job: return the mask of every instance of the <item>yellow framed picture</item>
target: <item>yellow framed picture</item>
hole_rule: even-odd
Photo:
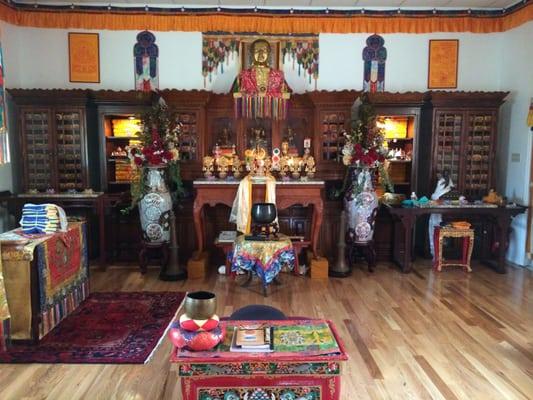
[[[99,47],[99,33],[85,33],[69,32],[68,36],[69,52],[69,82],[94,83],[100,83]]]
[[[429,40],[429,56],[428,79],[428,89],[453,89],[457,88],[458,60],[458,56],[459,40],[453,39],[455,40]]]

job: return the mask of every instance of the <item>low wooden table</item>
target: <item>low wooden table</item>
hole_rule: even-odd
[[[295,398],[307,399],[334,400],[341,400],[341,364],[349,358],[333,324],[329,321],[322,321],[328,325],[338,345],[337,351],[326,354],[299,354],[278,352],[266,353],[238,353],[223,351],[202,352],[196,355],[191,352],[185,354],[174,347],[171,357],[171,370],[178,375],[181,386],[181,392],[184,400],[211,399],[228,399],[263,398],[252,396],[266,395],[268,399],[280,399],[282,395],[291,392],[295,394]],[[242,324],[247,325],[251,324],[280,325],[294,323],[309,324],[321,320],[290,320],[286,321],[224,321],[220,323]],[[305,397],[305,393],[309,393],[309,397]]]
[[[505,257],[508,238],[508,233],[512,218],[519,214],[524,213],[527,208],[523,206],[511,205],[499,207],[477,206],[473,205],[465,207],[413,207],[409,208],[398,206],[394,206],[386,205],[385,207],[395,219],[403,228],[403,232],[399,232],[395,229],[394,249],[393,254],[394,260],[400,267],[403,273],[411,272],[413,259],[412,253],[413,241],[413,230],[418,216],[432,214],[441,214],[444,216],[452,215],[462,219],[468,219],[468,216],[477,215],[482,215],[493,220],[498,230],[498,239],[499,243],[498,254],[496,265],[488,264],[494,267],[498,273],[506,273]],[[401,245],[403,241],[403,249],[400,251]]]

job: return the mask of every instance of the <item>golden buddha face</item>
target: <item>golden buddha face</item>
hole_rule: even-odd
[[[261,65],[265,66],[269,64],[268,63],[270,52],[270,47],[269,43],[265,40],[259,39],[252,43],[251,48],[252,46],[253,58],[254,62],[252,63],[255,65]]]

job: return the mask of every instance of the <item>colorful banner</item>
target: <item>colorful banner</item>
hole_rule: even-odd
[[[136,37],[137,41],[133,48],[134,57],[135,89],[147,92],[159,90],[158,61],[159,50],[157,45],[155,44],[156,38],[154,34],[148,31],[144,31],[139,33]]]
[[[314,37],[310,38],[303,38],[281,41],[282,64],[292,63],[293,70],[296,63],[298,66],[298,74],[300,77],[303,71],[303,76],[307,76],[310,84],[312,78],[315,83],[315,91],[319,72],[319,42],[318,37]]]
[[[206,78],[209,77],[209,82],[212,82],[212,75],[218,71],[220,66],[220,73],[224,73],[224,63],[229,64],[230,58],[234,60],[235,55],[239,55],[240,41],[236,38],[223,38],[207,35],[203,35],[202,58],[202,73],[204,77],[204,88],[206,85]]]

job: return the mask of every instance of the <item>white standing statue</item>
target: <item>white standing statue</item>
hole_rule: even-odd
[[[436,187],[434,192],[431,196],[431,200],[437,200],[450,191],[455,187],[449,175],[448,171],[444,171],[442,175],[439,179]],[[430,250],[432,257],[434,257],[434,242],[433,240],[435,227],[440,225],[442,221],[442,215],[434,213],[430,215],[428,227]]]

